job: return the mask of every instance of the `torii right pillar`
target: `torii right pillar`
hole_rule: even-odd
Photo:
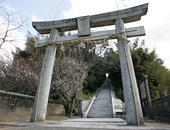
[[[121,38],[118,38],[118,45],[120,62],[121,68],[121,72],[123,85],[124,97],[125,101],[126,113],[127,124],[130,125],[136,125],[141,126],[139,125],[144,125],[143,115],[140,101],[139,94],[137,86],[136,78],[133,65],[130,51],[129,46],[129,44],[124,42]],[[127,39],[126,32],[124,25],[124,21],[120,18],[121,19],[117,19],[115,23],[116,28],[116,32],[122,36],[123,38]]]

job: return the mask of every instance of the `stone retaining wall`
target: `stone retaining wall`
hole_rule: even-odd
[[[8,92],[0,90],[0,121],[20,120],[26,119],[30,120],[32,109],[34,101],[34,96],[32,96],[21,94],[10,92]],[[63,105],[59,104],[57,104],[53,101],[49,100],[47,112],[47,116],[52,115],[60,114],[64,114],[64,110]]]
[[[166,116],[166,117],[170,116],[170,95],[168,96],[166,96],[158,99],[152,100],[152,104],[153,112],[155,116]],[[149,115],[149,112],[148,105],[149,104],[145,103],[145,109],[146,115]]]

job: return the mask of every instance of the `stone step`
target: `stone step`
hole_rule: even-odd
[[[113,117],[113,114],[111,113],[100,114],[96,113],[91,113],[93,114],[88,114],[87,118],[88,117],[101,117],[104,118],[102,117],[108,118],[109,117]],[[120,116],[122,116],[121,114]]]
[[[91,114],[86,117],[88,118],[112,118],[113,116],[111,113],[109,114]]]
[[[113,109],[112,108],[111,106],[102,107],[96,106],[94,106],[90,108],[92,109],[90,110],[95,109],[100,109],[101,108],[103,110]]]
[[[96,111],[92,111],[88,113],[89,115],[91,114],[95,114],[99,115],[97,114],[101,115],[108,114],[112,114],[113,112],[112,111],[108,111],[100,113]],[[120,113],[118,114],[122,114],[124,113]]]
[[[94,108],[90,110],[89,113],[92,112],[98,112],[103,113],[108,112],[112,112],[112,109],[108,109],[100,108]]]
[[[110,112],[111,113],[100,113],[102,114],[96,113],[89,113],[88,116],[96,116],[94,117],[99,116],[97,117],[102,116],[100,117],[108,116],[106,117],[111,116],[114,114]]]
[[[121,107],[119,106],[115,106],[115,109],[121,109]]]
[[[97,117],[102,116],[100,117],[108,116],[106,117],[110,116],[113,116],[113,113],[101,113],[103,114],[95,113],[91,113],[87,115],[90,116],[95,116],[93,117],[99,116]]]
[[[104,113],[105,112],[112,111],[112,108],[93,108],[88,112],[94,112],[92,111],[97,112]],[[120,112],[122,111],[117,111]]]
[[[95,103],[97,104],[93,104],[92,107],[96,107],[94,106],[99,107],[109,107],[113,106],[109,103],[99,104]]]
[[[110,107],[112,105],[109,103],[100,104],[96,103],[97,104],[93,104],[92,107],[94,106],[103,107]]]
[[[112,101],[109,99],[107,100],[96,100],[95,99],[94,104],[97,103],[95,104],[99,103],[98,104],[106,103],[110,103]]]
[[[108,100],[106,99],[110,99],[110,94],[104,94],[106,95],[101,95],[97,98],[101,99],[103,99],[101,98]]]
[[[111,100],[110,96],[109,98],[98,98],[94,101],[110,101]]]
[[[95,100],[94,103],[110,103],[112,101],[109,99],[98,99],[100,100]]]
[[[103,108],[107,109],[110,108],[111,110],[112,106],[109,104],[107,105],[102,105],[104,106],[96,105],[92,106],[91,109],[94,108]]]
[[[107,103],[93,103],[92,108],[95,107],[111,107],[111,105],[112,107],[111,102]]]
[[[97,105],[102,105],[100,106],[106,105],[110,105],[112,103],[110,102],[104,102],[100,101],[102,102],[95,102],[92,104]]]

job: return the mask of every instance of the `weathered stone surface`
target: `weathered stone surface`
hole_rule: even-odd
[[[115,30],[107,30],[109,31],[93,32],[92,32],[90,36],[87,36],[81,37],[81,39],[89,40],[93,41],[97,41],[102,40],[113,34],[117,33],[116,32]],[[126,30],[128,39],[130,37],[143,36],[145,35],[145,31],[143,26],[138,27],[128,28]],[[80,38],[79,36],[80,35],[67,35],[69,36],[64,36],[60,37],[60,36],[56,38],[55,42],[62,42],[67,41],[76,40]],[[43,39],[45,40],[40,40],[36,42],[35,47],[41,47],[43,45],[48,44],[49,40],[50,39]],[[112,37],[112,39],[116,39],[116,37]]]
[[[36,94],[36,98],[34,104],[32,113],[30,122],[33,122],[45,120],[47,108],[49,95],[50,88],[52,75],[54,63],[56,51],[56,46],[52,45],[46,48],[46,51],[42,68],[40,78],[39,83]],[[54,29],[54,31],[52,28],[50,38],[50,40],[48,41],[52,42],[54,41],[56,36],[58,36],[58,30]]]
[[[137,86],[135,74],[134,69],[130,52],[129,45],[129,44],[124,43],[124,41],[122,39],[118,38],[119,57],[120,59],[121,71],[123,86],[124,95],[125,99],[126,111],[126,116],[128,125],[142,125],[144,124],[142,111],[140,101],[139,94]],[[117,33],[124,32],[125,30],[124,23],[122,19],[117,19],[116,22],[116,29]],[[126,33],[122,33],[121,37],[127,38]]]
[[[77,18],[78,24],[78,35],[81,36],[85,36],[90,35],[90,17],[88,16],[83,16],[85,17],[81,17]]]
[[[1,123],[3,121],[22,120],[29,120],[30,118],[35,97],[33,96],[22,94],[6,91],[4,91],[0,90],[0,119]],[[56,102],[49,100],[48,104],[47,115],[53,115],[60,114],[64,114],[64,109],[63,105],[56,104]]]
[[[141,16],[146,15],[148,7],[148,3],[146,4],[141,5],[126,9],[123,10],[110,12],[96,15],[89,16],[90,20],[90,27],[99,27],[103,26],[114,25],[117,18],[122,18],[126,24],[127,23],[137,21],[141,19]],[[49,34],[51,29],[53,28],[60,29],[58,30],[62,32],[65,31],[77,30],[78,29],[77,22],[77,18],[70,18],[72,19],[68,19],[53,21],[37,22],[33,22],[32,25],[39,33],[44,34]]]

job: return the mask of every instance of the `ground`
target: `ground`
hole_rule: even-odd
[[[56,116],[56,119],[55,116],[53,116],[47,118],[52,120],[47,120],[40,122],[36,123],[32,123],[27,120],[28,121],[19,121],[12,123],[14,126],[14,124],[21,125],[16,127],[10,126],[1,126],[1,130],[42,130],[103,130],[110,130],[108,129],[117,130],[121,129],[124,130],[170,130],[170,123],[162,123],[151,120],[145,122],[145,126],[127,126],[125,122],[120,118],[78,118],[66,120],[64,120],[69,118],[59,115],[61,116]],[[12,124],[10,123],[12,122],[7,122],[7,124]],[[59,121],[59,120],[63,120],[64,121]]]
[[[37,124],[36,125],[32,124],[29,126],[16,126],[0,125],[0,130],[39,130],[99,130],[103,129],[108,130],[112,128],[112,127],[117,130],[118,129],[122,128],[123,129],[127,128],[125,129],[131,130],[131,127],[129,126],[125,126],[126,122],[122,124],[116,123],[118,124],[116,124],[111,121],[107,122],[108,119],[101,118],[101,121],[97,122],[98,121],[93,122],[88,120],[92,120],[94,119],[85,118],[89,121],[84,120],[83,118],[79,119],[72,119],[77,121],[68,121],[67,119],[71,119],[63,115],[55,115],[51,116],[47,116],[46,121],[41,122]],[[162,130],[170,130],[170,122],[160,122],[158,119],[154,120],[150,120],[147,118],[145,118],[145,125],[147,126],[147,130],[154,130],[158,128]],[[24,117],[16,117],[4,118],[0,117],[0,122],[19,121],[24,122],[29,122],[30,115],[28,115]],[[146,127],[134,127],[132,126],[133,130],[135,128],[142,130],[146,129]],[[56,122],[61,120],[67,120],[62,122]],[[78,128],[73,128],[76,126],[80,127]],[[63,124],[61,123],[65,123],[68,122],[68,124]],[[72,123],[73,123],[73,125],[69,125]],[[105,126],[102,128],[100,127]],[[72,127],[68,127],[71,126],[73,126]],[[26,120],[28,121],[25,121]],[[83,121],[80,121],[81,120]],[[46,124],[48,125],[45,125]],[[153,128],[154,127],[156,128]]]
[[[16,117],[12,116],[8,117],[9,116],[5,117],[0,116],[0,122],[16,121],[29,120],[30,119],[30,115],[25,115],[24,117],[20,116],[21,117],[17,117],[15,116]],[[46,120],[53,120],[58,121],[63,120],[70,119],[70,118],[63,115],[50,115],[46,117]],[[14,126],[0,125],[0,130],[7,128],[14,128],[18,127],[19,129],[19,126]]]

